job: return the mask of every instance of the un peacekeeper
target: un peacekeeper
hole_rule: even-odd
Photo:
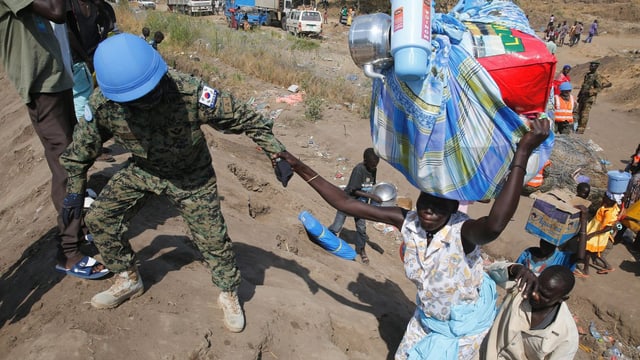
[[[585,75],[578,97],[578,108],[577,112],[578,120],[578,127],[576,131],[579,134],[583,134],[589,120],[589,113],[592,106],[595,102],[597,95],[601,90],[613,86],[610,82],[597,72],[600,62],[598,61],[592,61],[590,64],[589,70]]]
[[[120,34],[108,38],[99,45],[93,57],[99,90],[92,95],[73,137],[73,141],[62,156],[61,161],[69,175],[67,200],[63,215],[71,219],[80,217],[88,169],[99,155],[102,142],[112,137],[132,154],[128,164],[112,177],[93,204],[85,219],[106,266],[116,274],[113,286],[95,295],[91,301],[92,306],[99,309],[116,307],[128,299],[143,294],[143,283],[137,268],[135,255],[128,240],[123,237],[130,219],[150,194],[164,195],[174,204],[190,228],[195,243],[211,270],[213,283],[221,289],[217,304],[223,309],[225,326],[232,332],[241,332],[246,322],[237,294],[241,278],[220,206],[212,160],[201,126],[205,124],[225,133],[246,134],[270,156],[286,149],[272,134],[272,122],[242,104],[237,103],[231,95],[207,86],[201,79],[168,69],[160,54],[139,37],[131,34]]]

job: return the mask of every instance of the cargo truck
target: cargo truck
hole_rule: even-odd
[[[280,25],[284,30],[287,15],[291,10],[295,4],[304,2],[301,0],[225,0],[225,16],[230,24],[231,14],[230,9],[238,9],[241,11],[236,11],[236,17],[239,12],[249,13],[256,12],[266,13],[267,17],[265,23],[259,25],[275,26]]]
[[[213,0],[167,0],[167,4],[169,11],[178,12],[190,15],[206,15],[213,14]]]

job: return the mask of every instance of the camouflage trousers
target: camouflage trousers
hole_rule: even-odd
[[[573,123],[565,122],[555,122],[556,129],[556,133],[563,134],[572,134],[574,131],[574,125]]]
[[[578,116],[578,127],[576,132],[580,134],[584,133],[588,123],[589,119],[589,114],[592,107],[595,101],[595,97],[588,97],[579,99],[577,114]]]
[[[130,164],[112,177],[91,207],[85,218],[86,223],[94,238],[94,242],[101,254],[105,265],[115,273],[125,271],[135,264],[136,256],[129,242],[123,235],[127,230],[130,219],[141,209],[147,197],[153,194],[166,196],[177,209],[189,227],[195,244],[212,271],[212,282],[223,291],[233,291],[239,287],[241,280],[240,273],[235,261],[235,256],[220,207],[220,203],[217,192],[217,181],[214,175],[203,185],[186,190],[169,181],[150,174],[141,169],[134,164]]]

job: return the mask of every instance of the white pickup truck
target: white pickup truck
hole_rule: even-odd
[[[139,0],[138,2],[138,6],[139,8],[144,10],[151,9],[155,10],[156,8],[156,4],[154,1],[146,0]]]

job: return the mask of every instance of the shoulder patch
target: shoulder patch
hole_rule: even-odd
[[[199,103],[213,109],[215,107],[219,93],[218,90],[211,88],[207,86],[204,86],[201,93],[199,100]]]
[[[92,111],[89,105],[87,103],[84,108],[84,112],[83,116],[85,120],[85,121],[90,122],[93,120],[93,116]]]

